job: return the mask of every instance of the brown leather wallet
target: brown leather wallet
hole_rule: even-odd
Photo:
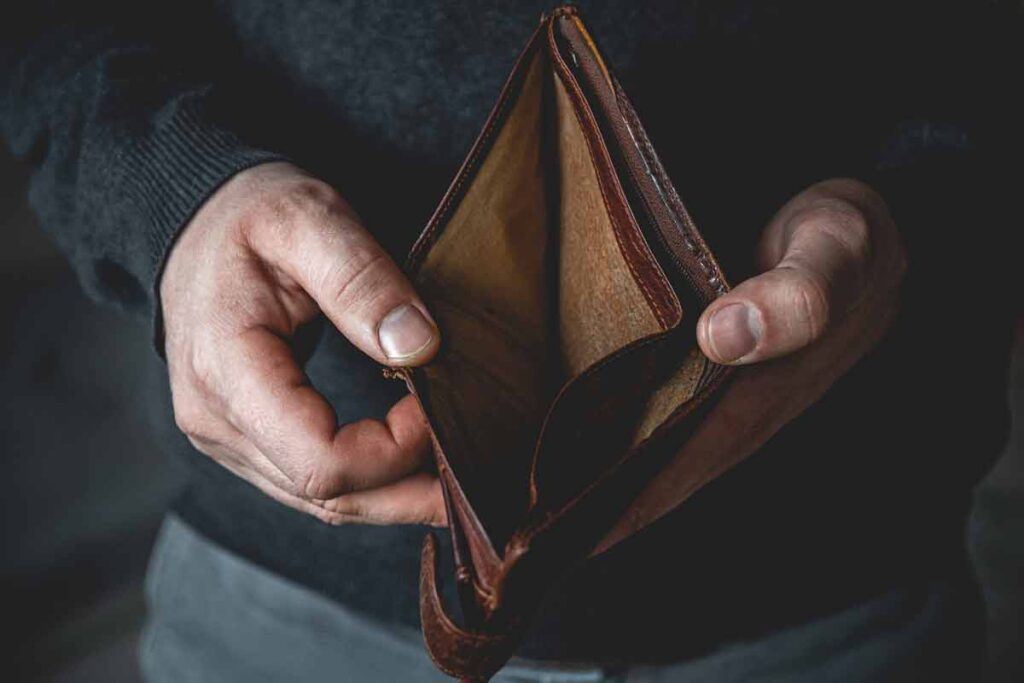
[[[436,359],[422,368],[398,370],[422,405],[429,422],[453,540],[456,582],[463,614],[461,626],[448,615],[438,593],[435,539],[429,535],[424,545],[421,576],[421,620],[427,647],[439,669],[463,680],[486,680],[509,659],[545,591],[562,573],[594,551],[645,486],[687,442],[729,373],[703,356],[695,342],[695,321],[711,300],[727,291],[725,278],[676,193],[622,88],[607,67],[574,7],[561,7],[546,15],[522,52],[471,152],[409,257],[410,275],[442,331],[442,348]],[[709,468],[698,473],[693,489],[713,477]]]

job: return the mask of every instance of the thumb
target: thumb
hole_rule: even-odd
[[[823,333],[830,315],[829,296],[812,273],[796,268],[778,267],[742,283],[717,301],[702,316],[697,325],[697,340],[706,355],[713,361],[728,364],[744,364],[768,359],[789,353],[808,345]]]
[[[783,356],[812,344],[863,297],[872,280],[868,275],[873,249],[870,241],[872,230],[866,215],[856,204],[843,198],[832,186],[849,193],[848,184],[837,183],[818,185],[791,200],[768,226],[762,241],[762,260],[772,266],[769,270],[744,282],[709,306],[698,321],[697,338],[704,353],[717,363],[744,364]]]
[[[255,249],[297,282],[346,338],[365,353],[381,363],[399,366],[419,365],[434,357],[441,338],[435,323],[409,281],[387,253],[362,225],[352,209],[329,185],[310,178],[299,180],[298,201],[288,201],[298,206],[278,217],[276,229],[270,230],[265,243]]]

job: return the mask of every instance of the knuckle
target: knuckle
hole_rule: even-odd
[[[327,183],[314,177],[301,177],[290,182],[284,194],[299,206],[307,209],[315,207],[328,206],[336,206],[343,203],[335,189]]]
[[[274,200],[275,207],[279,215],[294,224],[300,219],[312,219],[345,214],[348,210],[347,205],[338,193],[329,184],[314,178],[301,178],[290,182]]]
[[[202,436],[204,418],[202,416],[202,412],[193,400],[181,399],[175,397],[172,402],[175,424],[180,431],[190,437],[197,437]]]
[[[198,390],[206,392],[212,390],[215,384],[215,376],[218,363],[205,345],[197,344],[192,347],[188,355],[188,370],[191,382]]]
[[[328,184],[314,178],[303,177],[293,180],[271,192],[263,193],[242,218],[243,229],[250,233],[254,230],[271,230],[286,248],[295,239],[296,231],[311,220],[322,216],[346,214],[349,210],[347,205],[337,192]]]
[[[346,478],[340,468],[330,468],[321,465],[309,467],[300,478],[296,494],[311,500],[325,500],[335,498],[346,491]]]
[[[296,227],[302,214],[302,207],[287,194],[275,194],[261,199],[245,217],[243,227],[250,235],[259,233],[259,238],[271,237],[285,249],[293,246],[296,238]]]
[[[315,518],[322,522],[332,526],[339,526],[345,523],[347,520],[345,516],[339,513],[330,511],[318,506],[313,508],[310,512]]]
[[[215,451],[213,447],[213,442],[207,439],[197,436],[191,435],[187,435],[187,439],[194,449],[200,452],[210,456],[219,461],[220,459],[216,457]]]
[[[367,511],[359,501],[357,497],[351,496],[341,496],[330,501],[326,509],[333,514],[345,519],[360,518],[365,517]]]
[[[852,256],[862,262],[866,262],[869,256],[870,240],[870,224],[864,212],[853,204],[845,200],[833,197],[817,200],[805,210],[798,229],[814,230],[834,240],[844,247]]]
[[[804,337],[804,342],[808,343],[821,336],[827,326],[831,313],[827,285],[817,277],[808,272],[802,271],[792,271],[798,274],[797,278],[792,279],[789,294],[790,310],[794,311],[794,327],[800,331]]]
[[[387,258],[380,250],[368,248],[352,248],[346,258],[331,268],[325,276],[326,281],[325,290],[330,292],[331,301],[342,310],[352,309],[380,295],[386,285],[389,271]]]
[[[199,408],[191,408],[182,413],[175,411],[175,421],[178,428],[197,449],[205,453],[209,451],[210,447],[217,443],[218,439],[216,438],[220,431],[216,423],[206,412]]]
[[[176,427],[183,433],[190,436],[194,431],[195,422],[191,415],[180,409],[175,408],[174,415]]]

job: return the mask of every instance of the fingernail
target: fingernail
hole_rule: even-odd
[[[753,307],[740,303],[725,306],[714,313],[708,323],[708,339],[722,362],[731,362],[746,356],[754,350],[762,333],[762,326],[759,314]]]
[[[378,329],[379,344],[389,360],[396,361],[404,360],[416,356],[430,345],[436,333],[435,328],[416,307],[409,304],[403,304],[394,309],[384,317]]]

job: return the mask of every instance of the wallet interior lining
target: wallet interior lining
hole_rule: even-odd
[[[557,131],[558,163],[560,175],[558,285],[558,340],[566,378],[574,377],[591,365],[637,339],[659,332],[663,329],[621,252],[602,194],[583,130],[576,118],[566,89],[560,78],[553,77]]]
[[[706,377],[706,371],[709,361],[696,345],[689,352],[680,366],[658,387],[652,392],[643,410],[641,419],[633,436],[632,444],[636,445],[651,435],[655,429],[667,420],[677,408],[689,401],[703,385]]]
[[[540,50],[532,57],[518,95],[453,214],[423,260],[415,281],[442,330],[442,352],[421,372],[429,388],[421,393],[437,434],[475,509],[489,530],[502,537],[502,522],[514,519],[523,511],[533,451],[545,416],[558,389],[587,368],[630,343],[664,329],[620,249],[582,129],[568,95],[545,50]],[[673,408],[695,393],[698,359],[692,359],[653,396],[641,424],[660,423],[669,405]],[[486,492],[486,499],[473,495],[474,481]]]
[[[556,347],[550,267],[555,257],[549,231],[551,191],[544,147],[544,80],[550,76],[540,49],[529,64],[520,91],[461,201],[426,255],[416,276],[416,284],[442,330],[442,349],[437,359],[421,370],[429,390],[422,393],[435,430],[475,509],[491,529],[504,507],[509,518],[525,506],[529,460],[552,392],[551,378],[559,372],[550,350]],[[517,483],[495,488],[485,501],[473,495],[474,482],[492,481],[510,478]]]

